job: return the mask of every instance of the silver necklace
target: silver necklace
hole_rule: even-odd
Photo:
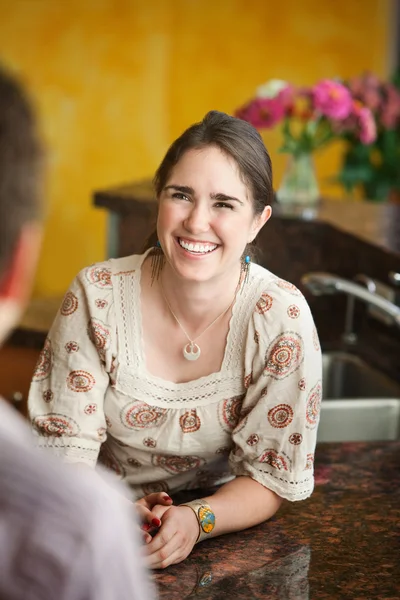
[[[229,306],[208,325],[203,331],[203,332],[194,339],[191,339],[180,322],[178,318],[172,309],[165,295],[165,294],[161,279],[160,280],[160,286],[162,295],[172,315],[180,327],[187,338],[189,342],[182,348],[183,355],[186,360],[193,361],[198,360],[201,354],[200,346],[196,343],[199,338],[209,329],[221,318],[228,312],[233,305],[236,297],[237,289],[233,299]]]

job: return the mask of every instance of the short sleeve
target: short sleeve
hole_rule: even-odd
[[[245,381],[246,393],[242,406],[241,418],[233,432],[234,447],[230,457],[230,465],[235,475],[248,475],[283,498],[293,501],[304,499],[311,495],[314,486],[313,467],[316,437],[322,394],[322,367],[321,352],[317,333],[309,307],[301,292],[295,286],[277,278],[260,295],[252,314],[248,329],[245,353]]]
[[[28,402],[29,412],[38,447],[46,448],[70,462],[81,462],[95,466],[101,444],[106,438],[106,424],[104,412],[104,399],[110,380],[115,353],[115,316],[111,272],[106,263],[99,263],[80,272],[67,292],[39,357],[31,383]]]

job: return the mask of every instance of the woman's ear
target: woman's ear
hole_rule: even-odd
[[[256,237],[262,228],[270,218],[272,214],[272,209],[270,205],[266,205],[262,212],[262,213],[257,214],[254,219],[253,224],[252,231],[251,235],[253,236],[248,241],[248,243],[252,242]]]

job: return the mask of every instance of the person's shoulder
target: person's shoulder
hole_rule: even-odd
[[[306,321],[312,319],[311,312],[307,301],[302,292],[292,283],[276,275],[264,268],[258,265],[253,265],[253,285],[255,289],[253,307],[253,313],[256,319],[264,322],[269,328],[272,322],[276,326],[285,327],[289,325],[295,329]]]
[[[47,455],[32,447],[27,432],[27,424],[0,399],[0,519],[4,525],[0,530],[0,547],[4,549],[0,556],[0,572],[10,561],[24,565],[23,579],[16,584],[22,587],[28,580],[32,590],[39,585],[50,591],[42,597],[54,597],[56,587],[63,598],[66,585],[82,587],[82,597],[95,598],[148,598],[147,590],[136,552],[134,522],[130,515],[128,502],[123,500],[120,493],[127,495],[122,486],[108,475],[102,475],[110,481],[102,480],[99,475],[88,467],[64,464],[59,459]],[[111,559],[117,561],[117,573],[111,573],[102,567]],[[10,579],[0,582],[0,594],[9,587]],[[124,581],[124,590],[118,588],[118,579]],[[142,596],[138,593],[142,589],[147,593]],[[78,560],[81,566],[77,571]]]
[[[105,291],[113,288],[113,278],[117,276],[134,274],[140,267],[145,255],[135,255],[116,258],[112,258],[99,262],[94,263],[82,269],[77,275],[76,280],[86,288],[94,288]]]
[[[48,455],[33,446],[33,442],[27,425],[24,420],[17,415],[12,414],[13,409],[3,405],[4,401],[0,399],[0,454],[2,458],[0,462],[0,513],[11,514],[15,513],[21,523],[39,522],[44,523],[62,523],[63,535],[67,538],[81,536],[85,531],[89,539],[94,533],[94,529],[99,527],[95,520],[102,515],[112,520],[117,496],[111,486],[118,487],[118,491],[125,493],[119,483],[111,479],[109,483],[102,480],[96,472],[88,467],[63,463],[59,458]]]
[[[285,303],[296,298],[306,301],[302,292],[292,283],[276,275],[260,265],[255,264],[252,266],[253,284],[261,295],[267,295],[268,294],[278,302],[282,302]]]

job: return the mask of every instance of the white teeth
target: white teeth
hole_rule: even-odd
[[[211,252],[217,248],[217,245],[203,245],[198,243],[192,244],[194,243],[187,243],[180,239],[178,239],[180,246],[189,251],[195,253],[203,254]]]

